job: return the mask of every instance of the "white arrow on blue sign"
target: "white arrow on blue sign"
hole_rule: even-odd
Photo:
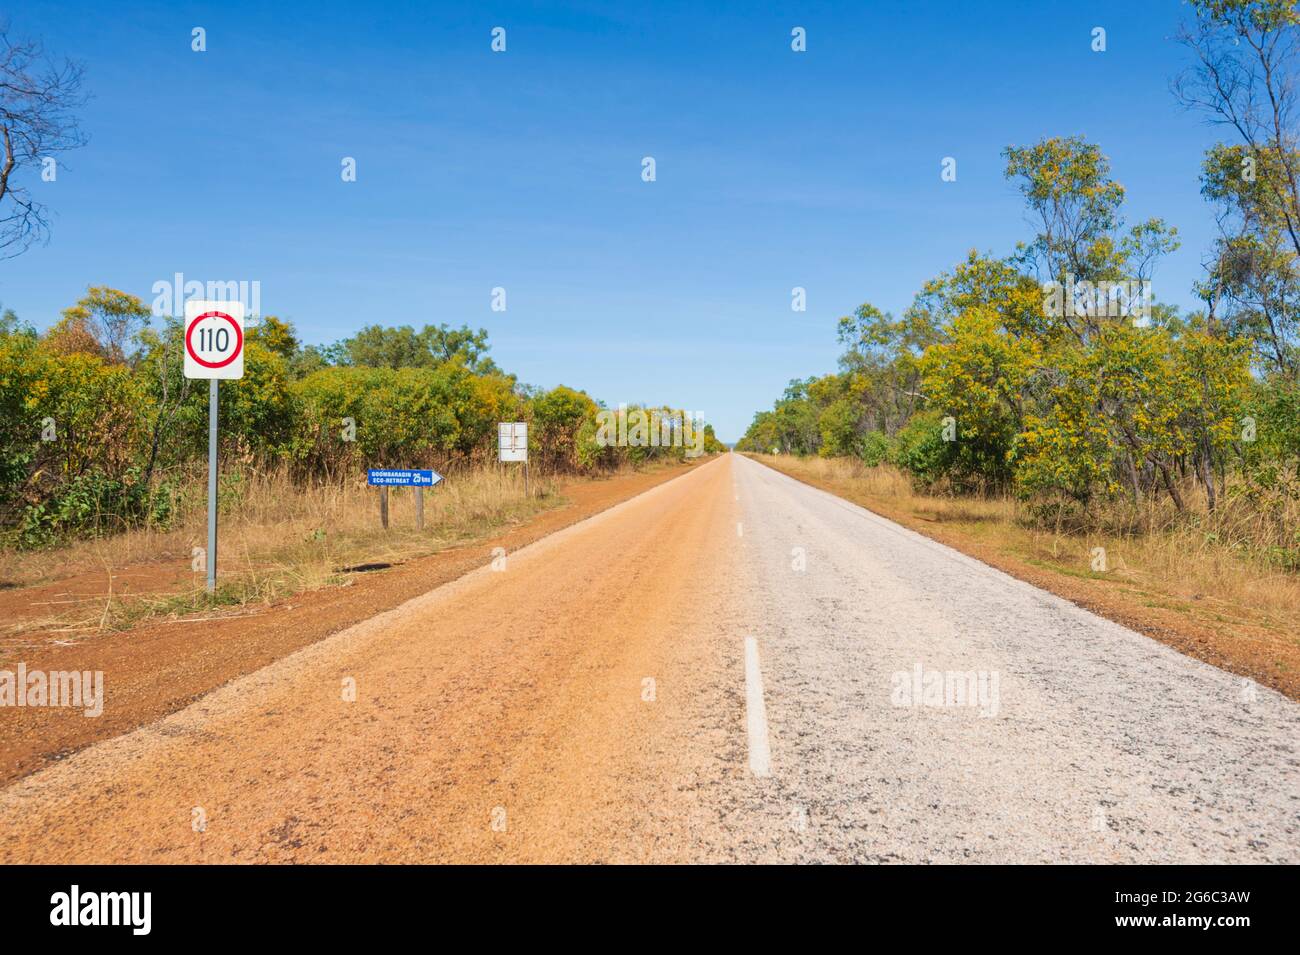
[[[442,481],[444,477],[432,470],[392,469],[368,469],[368,484],[372,486],[402,486],[431,487]]]

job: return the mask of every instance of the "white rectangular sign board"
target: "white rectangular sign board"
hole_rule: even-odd
[[[498,427],[498,435],[499,459],[504,462],[513,461],[527,462],[528,455],[527,422],[501,422]]]
[[[238,301],[190,301],[185,302],[184,339],[184,377],[198,379],[238,379],[243,377],[244,365],[244,304]]]

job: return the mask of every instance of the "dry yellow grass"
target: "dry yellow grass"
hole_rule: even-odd
[[[1269,550],[1259,542],[1277,538],[1277,527],[1300,528],[1300,516],[1252,514],[1244,504],[1226,503],[1212,516],[1195,497],[1190,513],[1176,514],[1166,501],[1118,507],[1091,515],[1090,528],[1045,527],[1032,516],[1025,505],[1011,496],[980,498],[935,495],[916,491],[906,475],[887,464],[871,468],[856,460],[754,455],[759,460],[811,483],[820,483],[887,516],[903,516],[920,523],[919,530],[929,524],[1058,574],[1126,583],[1149,606],[1212,616],[1225,623],[1243,622],[1277,628],[1295,642],[1300,631],[1300,575],[1268,559]],[[1104,548],[1106,571],[1093,570],[1095,548]]]
[[[219,560],[220,588],[215,604],[238,605],[260,602],[342,581],[344,569],[361,564],[394,563],[425,555],[473,538],[563,502],[553,479],[533,477],[530,496],[525,496],[520,469],[486,467],[450,475],[439,487],[425,490],[425,530],[415,529],[414,489],[389,488],[390,529],[384,532],[379,520],[379,491],[360,482],[306,486],[283,472],[247,472],[222,477]],[[96,608],[103,606],[101,626],[123,626],[153,614],[183,612],[206,605],[202,574],[189,572],[193,548],[206,546],[206,483],[197,471],[184,486],[190,490],[176,502],[178,518],[168,530],[137,529],[44,551],[0,552],[0,578],[9,586],[25,586],[83,575],[112,575],[125,568],[159,564],[159,593],[124,599],[95,600]]]

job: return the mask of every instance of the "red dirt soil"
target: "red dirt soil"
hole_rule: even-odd
[[[0,786],[27,775],[94,742],[120,735],[181,709],[219,686],[491,562],[493,548],[504,547],[508,553],[685,473],[695,465],[682,465],[657,471],[569,482],[560,491],[569,502],[489,538],[452,548],[378,572],[355,574],[347,585],[303,593],[269,605],[259,605],[214,619],[209,613],[106,633],[73,644],[52,630],[6,638],[0,645],[0,669],[14,669],[21,660],[29,670],[105,672],[105,694],[113,703],[97,718],[86,718],[81,709],[64,707],[5,707],[0,722]],[[108,574],[82,574],[49,584],[0,592],[0,618],[8,622],[49,616],[41,601],[104,597]],[[114,593],[159,593],[190,585],[193,576],[187,562],[133,565],[113,574]]]

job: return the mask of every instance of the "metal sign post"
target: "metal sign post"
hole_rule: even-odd
[[[525,496],[530,497],[528,463],[528,439],[527,432],[528,426],[526,422],[501,422],[498,426],[498,449],[500,462],[515,461],[522,461],[524,465]]]
[[[206,577],[206,592],[211,593],[215,592],[217,557],[217,510],[218,460],[217,456],[218,438],[218,379],[212,377],[210,381],[209,400],[208,484],[207,531],[207,548],[205,557]]]
[[[244,307],[240,301],[191,301],[185,303],[184,344],[184,376],[193,379],[209,379],[208,508],[207,546],[204,557],[206,572],[206,592],[215,592],[217,560],[218,425],[219,402],[218,379],[242,379],[244,367]]]

